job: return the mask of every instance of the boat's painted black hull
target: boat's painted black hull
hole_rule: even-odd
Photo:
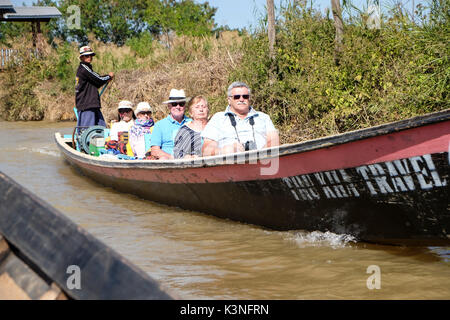
[[[327,184],[324,188],[312,174],[308,177],[312,184],[302,194],[297,191],[297,197],[305,196],[305,200],[297,200],[289,191],[293,189],[298,190],[293,183],[289,185],[281,179],[220,183],[171,184],[114,178],[80,167],[73,164],[87,176],[106,186],[153,201],[195,211],[204,212],[222,218],[263,226],[278,230],[310,230],[329,231],[341,234],[350,234],[361,240],[392,244],[422,245],[450,245],[449,233],[450,215],[448,202],[449,186],[432,187],[428,190],[422,190],[416,175],[411,177],[415,190],[382,194],[374,177],[366,181],[352,169],[344,170],[352,179],[352,188],[347,184]],[[439,172],[440,181],[450,181],[448,166],[439,165],[448,161],[448,153],[432,154],[433,163],[446,169]],[[369,181],[378,195],[374,196],[368,186]],[[395,191],[392,181],[385,180],[388,185]],[[313,194],[323,199],[313,201]],[[342,175],[337,171],[337,178],[342,180]],[[427,178],[428,183],[435,184],[431,178]]]

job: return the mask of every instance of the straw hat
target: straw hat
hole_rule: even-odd
[[[96,55],[93,51],[89,46],[84,46],[80,48],[79,52],[80,56],[78,57],[91,55],[95,56]]]
[[[179,90],[175,89],[171,89],[169,96],[169,100],[163,102],[163,104],[168,104],[174,102],[181,102],[185,101],[185,103],[188,99],[186,96],[185,92],[183,89]]]

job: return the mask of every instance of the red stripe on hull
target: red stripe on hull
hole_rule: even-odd
[[[139,168],[100,167],[82,162],[77,162],[79,166],[98,173],[113,177],[142,181],[166,183],[211,183],[258,180],[265,180],[338,169],[342,169],[412,157],[427,154],[447,152],[449,148],[450,134],[450,126],[449,121],[439,123],[374,137],[310,151],[287,155],[279,157],[278,167],[275,160],[270,164],[275,167],[273,175],[262,175],[261,170],[267,170],[270,166],[259,163],[253,164],[235,164],[196,168],[165,169]]]

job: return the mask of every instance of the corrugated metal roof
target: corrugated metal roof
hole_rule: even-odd
[[[2,17],[6,20],[20,20],[41,19],[48,19],[61,17],[62,15],[59,10],[55,7],[47,7],[32,6],[28,7],[14,7],[15,13],[5,13]]]
[[[10,0],[0,0],[0,9],[10,9],[14,6],[13,5]]]

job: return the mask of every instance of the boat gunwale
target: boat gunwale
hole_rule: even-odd
[[[274,158],[298,153],[302,153],[335,146],[379,136],[393,133],[450,120],[450,108],[444,110],[403,120],[397,121],[368,128],[361,129],[291,144],[285,144],[280,146],[262,149],[222,155],[203,157],[192,159],[154,160],[138,160],[104,159],[86,154],[80,152],[70,147],[66,142],[71,142],[71,139],[64,139],[60,132],[55,132],[55,138],[57,145],[79,161],[102,167],[148,169],[152,169],[156,170],[161,169],[181,169],[210,167],[226,165],[237,165],[247,163],[255,163],[259,161],[269,161]]]
[[[138,267],[125,257],[73,221],[45,200],[39,197],[0,170],[0,241],[3,236],[12,253],[23,262],[44,281],[54,283],[71,299],[112,299],[116,300],[137,299],[160,299],[169,300],[173,299],[167,288],[156,280],[148,273]],[[69,288],[69,278],[71,273],[67,271],[69,266],[78,266],[85,279],[81,288]]]

